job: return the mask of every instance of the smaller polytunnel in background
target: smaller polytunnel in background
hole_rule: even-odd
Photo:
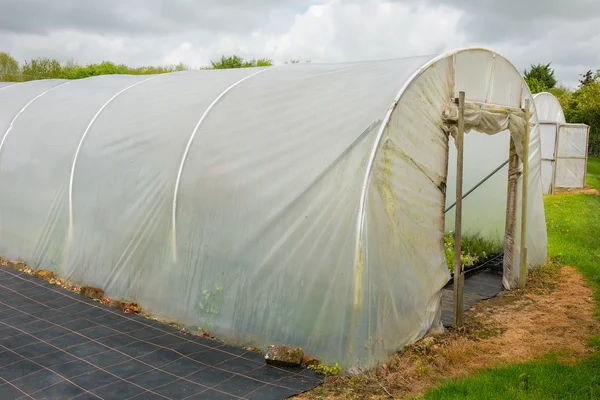
[[[0,87],[0,186],[7,189],[0,198],[0,257],[25,259],[31,267],[51,269],[71,281],[102,288],[109,297],[135,301],[151,314],[205,330],[234,344],[265,348],[272,343],[296,346],[327,363],[339,362],[345,368],[373,366],[440,323],[441,291],[450,278],[444,255],[444,205],[454,200],[455,150],[450,146],[443,115],[461,90],[469,103],[469,130],[465,142],[465,187],[476,184],[509,157],[509,126],[524,118],[508,113],[492,119],[482,108],[520,110],[532,97],[518,70],[505,58],[487,49],[466,49],[440,55],[342,64],[292,64],[268,68],[179,72],[157,76],[102,76],[74,81],[35,81]],[[464,202],[464,229],[504,241],[507,208],[513,211],[509,220],[514,227],[520,224],[522,175],[513,170],[514,202],[507,205],[508,167],[470,195]],[[528,268],[546,262],[546,232],[540,176],[539,126],[532,108],[527,211]],[[505,269],[505,286],[512,289],[518,269]],[[520,251],[517,245],[508,254],[509,266],[519,265]],[[496,123],[492,132],[480,121]],[[510,239],[519,244],[519,230]]]
[[[566,122],[562,107],[556,97],[550,93],[544,92],[534,95],[534,100],[540,122],[540,129],[542,149],[542,182],[544,195],[553,193],[556,188],[584,188],[587,168],[587,161],[589,134],[589,126],[582,124],[571,124]]]

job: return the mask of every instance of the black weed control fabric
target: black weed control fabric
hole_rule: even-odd
[[[504,289],[502,281],[503,275],[501,273],[487,269],[465,277],[464,286],[464,311],[466,311],[474,306],[482,300],[488,299],[496,296]],[[453,293],[453,281],[446,285],[442,291],[442,322],[445,327],[450,327],[453,323],[453,306],[454,302]]]
[[[283,399],[314,388],[323,382],[309,370],[276,368],[265,365],[263,355],[203,338],[185,334],[167,325],[133,314],[125,314],[21,272],[0,267],[0,400],[23,399],[98,399],[115,400],[136,399]]]

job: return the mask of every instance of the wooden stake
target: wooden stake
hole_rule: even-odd
[[[455,225],[454,268],[454,312],[453,325],[457,330],[463,327],[464,289],[464,272],[462,266],[461,259],[462,221],[463,180],[464,136],[464,112],[465,94],[462,90],[459,94],[458,113],[458,131],[456,140],[457,150],[457,164],[456,187]]]
[[[521,228],[520,259],[520,266],[519,287],[524,288],[526,283],[527,269],[527,250],[526,246],[527,224],[528,189],[529,161],[529,146],[530,138],[529,115],[529,99],[525,99],[525,109],[526,119],[525,134],[523,146],[523,154],[522,195]]]
[[[517,183],[519,175],[518,170],[518,158],[515,143],[512,134],[510,138],[509,159],[509,164],[508,173],[509,171],[507,190],[507,202],[506,215],[505,234],[504,253],[503,264],[503,273],[504,277],[513,277],[513,271],[516,267],[513,262],[514,251],[516,244],[514,241],[516,234],[516,205]]]
[[[558,156],[558,148],[559,138],[560,124],[556,122],[555,139],[555,144],[553,162],[552,168],[552,172],[551,189],[550,194],[555,194],[555,187],[556,175]]]
[[[587,170],[588,160],[589,148],[589,144],[590,126],[587,126],[586,140],[585,155],[585,160],[583,178],[583,183],[582,188],[585,188],[586,184]]]

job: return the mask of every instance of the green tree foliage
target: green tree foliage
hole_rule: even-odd
[[[301,63],[301,61],[298,57],[297,59],[289,59],[291,60],[285,63],[287,64],[297,64]],[[310,58],[305,61],[307,63],[311,63],[311,59]]]
[[[149,66],[132,68],[122,64],[115,64],[111,62],[104,62],[97,64],[90,64],[86,66],[80,66],[74,63],[63,66],[63,78],[68,79],[78,79],[101,75],[120,74],[141,75],[160,74],[185,70],[186,68],[182,63],[172,67],[155,67]]]
[[[181,63],[174,66],[152,66],[132,67],[122,64],[115,64],[107,61],[95,64],[89,64],[84,66],[77,64],[73,59],[61,65],[57,60],[46,58],[38,58],[27,61],[21,67],[17,61],[7,53],[0,53],[0,81],[13,81],[17,82],[41,79],[79,79],[101,75],[117,74],[140,75],[159,74],[182,71],[190,69]]]
[[[33,79],[37,79],[38,77],[42,77],[46,79],[58,79],[63,78],[62,67],[60,63],[56,60],[45,58],[39,58],[29,61],[25,62],[22,68],[22,74],[26,80]]]
[[[550,67],[551,63],[543,64],[531,65],[530,71],[524,70],[525,79],[532,93],[537,93],[548,90],[554,88],[557,82],[554,76],[554,70]]]
[[[589,154],[599,156],[600,152],[600,74],[596,74],[590,81],[580,85],[579,89],[574,92],[570,98],[567,106],[565,110],[565,116],[568,122],[575,123],[583,123],[590,126],[589,150]]]
[[[211,61],[212,67],[215,69],[221,69],[244,68],[257,67],[272,66],[272,60],[267,58],[258,59],[246,60],[236,55],[228,56],[222,56],[219,60],[215,61]]]
[[[557,98],[563,109],[567,122],[572,123],[582,123],[590,126],[589,150],[589,154],[598,156],[600,153],[600,70],[593,73],[592,69],[581,75],[580,84],[576,90],[571,90],[563,85],[558,85],[553,70],[549,64],[542,64],[532,65],[529,71],[524,72],[526,81],[532,93],[549,92]]]
[[[43,58],[37,58],[27,61],[21,66],[13,57],[6,53],[0,53],[0,81],[25,81],[41,79],[79,79],[102,75],[118,74],[141,75],[160,74],[188,70],[189,68],[181,63],[174,66],[152,66],[132,67],[122,64],[117,64],[107,61],[95,64],[81,65],[72,60],[62,64],[55,59]],[[204,69],[212,68],[216,69],[260,67],[269,66],[273,64],[271,59],[265,58],[247,60],[235,55],[230,56],[222,56],[220,60],[210,62],[212,66]]]
[[[554,75],[554,71],[549,64],[543,64],[531,65],[530,70],[524,70],[524,78],[532,93],[549,92],[557,98],[563,109],[567,122],[572,123],[582,123],[590,126],[589,149],[589,155],[600,155],[600,69],[595,74],[590,70],[581,75],[580,84],[578,88],[573,91],[563,85],[557,85],[557,81]]]
[[[0,52],[0,80],[9,80],[13,79],[20,74],[20,68],[19,64],[13,57],[8,54],[4,52]]]
[[[588,70],[586,73],[581,75],[583,77],[579,81],[582,86],[589,84],[594,82],[594,78],[593,74],[591,70]]]
[[[559,85],[552,88],[547,91],[554,95],[558,100],[563,110],[566,111],[568,107],[569,100],[571,99],[573,92],[567,87],[563,85]]]
[[[548,89],[537,79],[533,77],[529,78],[525,77],[525,80],[532,94],[548,91]]]

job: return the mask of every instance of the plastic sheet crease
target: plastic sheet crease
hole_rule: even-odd
[[[528,118],[523,110],[517,110],[504,107],[478,103],[466,102],[464,108],[464,127],[466,135],[472,130],[482,133],[493,135],[508,130],[515,142],[516,151],[519,158],[522,159],[525,128]],[[458,122],[458,105],[454,103],[448,103],[442,113],[445,124],[444,129],[455,139],[458,132],[457,120]]]

